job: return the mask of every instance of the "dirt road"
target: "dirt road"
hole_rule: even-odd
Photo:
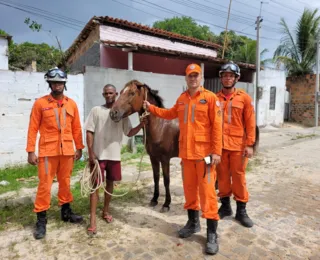
[[[205,221],[201,220],[202,228],[201,232],[185,240],[179,239],[175,233],[185,224],[187,217],[183,207],[184,202],[180,171],[178,164],[179,160],[173,160],[171,180],[172,201],[171,210],[167,213],[160,213],[161,205],[164,201],[164,190],[161,184],[161,195],[158,206],[154,208],[147,207],[152,193],[152,183],[140,190],[147,196],[137,203],[113,204],[112,212],[115,219],[113,223],[107,224],[100,219],[98,223],[98,234],[93,238],[87,237],[84,226],[73,226],[69,224],[61,224],[49,223],[47,237],[41,241],[33,240],[31,227],[26,229],[18,228],[0,232],[0,251],[1,259],[144,259],[250,259],[306,259],[315,260],[320,258],[320,162],[319,158],[320,138],[302,129],[299,136],[296,131],[281,129],[276,131],[266,131],[261,134],[261,154],[256,158],[251,171],[246,175],[250,194],[250,200],[248,204],[248,212],[255,224],[253,228],[248,229],[241,226],[230,217],[220,221],[218,229],[220,252],[215,256],[205,256],[204,249],[206,225]],[[235,202],[231,203],[235,212]]]

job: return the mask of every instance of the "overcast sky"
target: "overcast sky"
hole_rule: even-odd
[[[67,49],[78,35],[84,26],[92,16],[110,16],[151,26],[155,21],[176,16],[186,15],[194,18],[199,24],[208,25],[214,33],[220,33],[226,25],[229,0],[90,0],[0,0],[0,28],[13,36],[14,41],[20,43],[26,41],[37,43],[45,42],[51,45],[57,46],[55,39],[56,35],[61,42],[63,49]],[[263,19],[261,26],[261,49],[268,48],[266,58],[271,57],[281,38],[278,24],[282,16],[293,30],[304,8],[320,8],[320,0],[264,0],[262,6],[261,15]],[[260,12],[261,0],[232,0],[229,28],[256,40],[255,21]],[[32,32],[24,22],[27,17],[42,24],[44,30],[40,32]]]

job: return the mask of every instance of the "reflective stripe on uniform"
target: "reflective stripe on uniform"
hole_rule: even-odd
[[[195,110],[196,104],[194,104],[192,105],[192,109],[191,113],[192,111],[191,116],[191,122],[194,123],[195,121]]]
[[[187,123],[188,119],[188,104],[185,105],[184,116],[184,123]]]
[[[58,129],[61,130],[60,120],[59,117],[59,113],[57,108],[54,108],[55,115],[57,124],[58,125]]]
[[[45,159],[45,173],[47,176],[48,172],[48,157],[43,158]]]
[[[228,105],[228,124],[231,124],[232,112],[232,101],[230,101]]]

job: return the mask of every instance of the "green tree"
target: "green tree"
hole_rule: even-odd
[[[221,32],[219,35],[215,35],[208,26],[204,26],[197,24],[193,18],[184,16],[182,17],[176,17],[155,22],[153,25],[154,28],[162,29],[168,31],[195,38],[202,40],[213,42],[222,46],[223,46],[225,37],[225,32]],[[238,35],[233,31],[229,31],[227,35],[227,41],[224,58],[230,60],[239,61],[243,61],[243,55],[240,53],[244,51],[241,48],[247,44],[247,42],[255,42],[255,41],[245,36]],[[222,57],[222,49],[218,49],[218,57]],[[253,60],[255,62],[255,56]],[[241,59],[236,60],[240,57]],[[251,64],[252,59],[250,59]]]
[[[51,68],[57,66],[61,59],[62,55],[59,49],[56,48],[45,43],[37,44],[26,42],[23,43],[19,44],[14,43],[9,49],[9,63],[10,69],[17,70],[24,70],[34,59],[37,63],[37,70],[42,72],[46,71]]]
[[[207,26],[198,25],[194,20],[193,18],[184,16],[183,17],[179,17],[169,18],[162,21],[158,21],[153,24],[153,28],[161,29],[183,35],[207,41],[213,41],[215,37],[215,35],[211,32],[209,27]]]
[[[249,39],[244,41],[244,45],[240,46],[234,56],[234,60],[236,61],[248,63],[253,64],[257,63],[256,62],[256,41],[254,40]],[[265,65],[267,63],[272,61],[269,59],[267,59],[263,60],[263,55],[269,51],[267,49],[263,49],[260,53],[260,61],[261,65]]]
[[[313,69],[315,65],[316,49],[316,39],[319,34],[320,16],[317,16],[318,9],[313,10],[305,9],[302,15],[297,22],[296,27],[294,32],[291,32],[285,20],[282,17],[280,24],[282,28],[284,37],[281,40],[281,44],[277,48],[274,54],[274,59],[277,65],[279,66],[283,65],[287,71],[289,76],[297,76],[302,75],[309,74],[313,73]]]

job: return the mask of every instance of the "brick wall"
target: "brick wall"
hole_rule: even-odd
[[[99,26],[96,26],[90,33],[88,37],[89,38],[87,38],[79,44],[77,48],[73,53],[68,59],[67,64],[72,64],[76,63],[79,58],[84,54],[93,46],[96,41],[99,41],[100,37],[100,35]]]
[[[307,76],[295,77],[291,77],[287,78],[286,85],[291,97],[290,110],[290,118],[291,120],[302,124],[308,126],[314,126],[315,124],[314,116],[315,104],[314,106],[315,100],[315,83],[316,75],[305,75]]]

